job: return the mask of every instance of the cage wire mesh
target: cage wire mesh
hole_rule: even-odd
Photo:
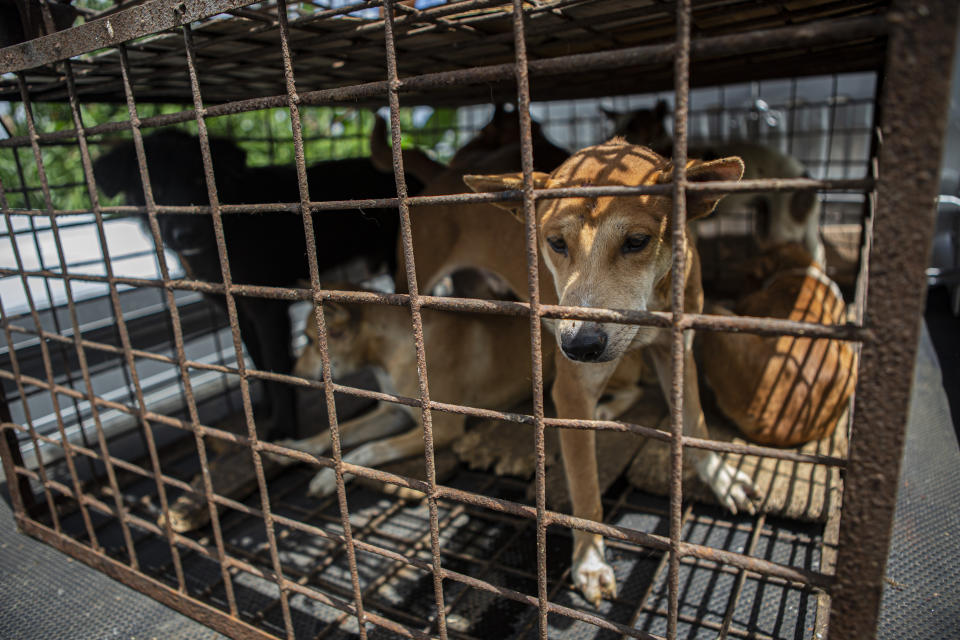
[[[389,100],[394,169],[403,166],[398,141],[444,163],[490,121],[495,101],[517,104],[521,132],[530,127],[529,113],[553,142],[569,152],[608,139],[617,125],[603,110],[626,113],[663,104],[688,125],[678,132],[669,116],[662,121],[678,149],[741,140],[760,142],[800,160],[809,177],[776,188],[815,189],[822,204],[821,229],[834,263],[847,267],[832,274],[856,308],[854,324],[830,327],[764,320],[620,313],[617,320],[670,328],[675,342],[693,327],[864,340],[865,278],[875,199],[878,74],[888,27],[885,3],[860,3],[848,16],[821,1],[771,14],[739,2],[730,28],[709,7],[697,8],[694,47],[690,47],[690,4],[635,3],[619,8],[576,1],[507,6],[475,0],[456,3],[286,3],[175,8],[141,33],[125,31],[127,44],[96,53],[77,35],[65,65],[20,65],[0,78],[3,217],[0,264],[3,323],[0,362],[6,408],[4,466],[19,490],[18,522],[35,535],[116,572],[117,565],[153,580],[144,589],[234,635],[292,637],[699,637],[814,638],[826,631],[840,517],[835,509],[825,523],[804,523],[768,515],[738,516],[701,503],[649,496],[620,477],[604,493],[601,525],[547,511],[543,460],[532,481],[472,471],[434,450],[429,428],[419,479],[342,463],[339,423],[378,400],[419,406],[424,420],[452,408],[428,397],[423,338],[416,339],[421,398],[371,391],[372,377],[314,381],[259,370],[240,340],[237,300],[260,297],[293,300],[295,349],[307,322],[330,322],[309,312],[317,300],[409,306],[415,336],[426,308],[529,316],[536,341],[542,316],[609,319],[611,311],[555,309],[518,290],[522,302],[481,302],[433,296],[434,290],[392,296],[392,273],[350,265],[321,273],[308,215],[303,217],[311,282],[288,290],[231,283],[227,250],[219,237],[220,279],[193,279],[187,262],[161,243],[158,220],[179,210],[148,198],[139,208],[95,191],[92,162],[122,141],[138,147],[149,132],[180,130],[201,141],[207,200],[192,215],[210,216],[221,234],[225,217],[261,214],[258,208],[219,201],[211,147],[221,136],[242,148],[247,166],[296,172],[299,193],[285,211],[322,213],[337,206],[305,180],[314,162],[368,156],[374,108]],[[557,24],[591,36],[552,71],[629,66],[588,52],[629,47],[639,66],[652,59],[658,92],[630,95],[615,76],[593,79],[574,91],[561,80],[531,94],[527,70],[543,72]],[[301,413],[330,422],[332,455],[317,458],[262,440],[256,429],[265,383],[278,381],[297,388]],[[767,41],[825,46],[806,61],[772,62],[757,81],[741,82],[742,71],[705,61],[719,83],[696,76],[699,51],[727,52],[753,31],[778,27]],[[619,593],[593,607],[573,588],[570,575],[571,525],[605,534]],[[747,208],[737,216],[705,221],[699,228],[707,283],[731,238],[751,236],[756,212]],[[534,425],[541,449],[544,431],[575,424],[545,415],[539,349],[534,349],[534,405],[517,414],[459,406],[458,413]],[[210,465],[240,451],[256,470],[237,494],[215,495]],[[215,502],[206,512],[209,525],[178,534],[170,526],[170,505],[190,495]],[[406,181],[398,171],[398,196],[347,208],[399,208],[401,246],[412,256]],[[321,500],[306,496],[313,475],[322,467],[336,469],[338,491]],[[114,16],[120,31],[128,5],[77,4],[87,23]],[[481,82],[517,81],[491,92],[468,82],[481,53],[492,60]],[[346,35],[354,45],[320,66],[303,45],[309,35],[324,56]],[[437,33],[459,36],[469,45],[446,66]],[[259,82],[234,59],[261,54],[272,80]],[[844,466],[842,459],[754,448],[761,455]],[[344,279],[379,286],[367,294],[326,289],[320,284]],[[811,36],[789,25],[805,16],[820,27]],[[686,441],[683,446],[749,451],[748,447]],[[619,20],[635,28],[604,35],[605,25]],[[468,85],[460,96],[437,92],[449,83]],[[280,468],[277,454],[306,463]],[[626,425],[639,436],[653,434],[647,425]],[[418,66],[447,76],[416,78]],[[521,144],[530,178],[529,136]],[[535,196],[523,189],[529,217]],[[833,73],[801,77],[811,67]],[[141,177],[151,164],[137,158]],[[675,402],[673,441],[680,425]],[[347,471],[363,481],[343,482]]]

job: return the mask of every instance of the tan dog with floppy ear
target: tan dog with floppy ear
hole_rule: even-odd
[[[557,296],[561,305],[651,311],[670,311],[671,271],[671,198],[662,194],[624,197],[582,197],[539,200],[535,209],[542,260],[553,276]],[[559,418],[591,419],[606,384],[624,354],[639,347],[649,348],[665,397],[670,398],[671,365],[669,329],[561,319],[554,328],[560,353],[552,395]],[[617,139],[579,151],[550,174],[534,173],[536,188],[552,188],[613,185],[632,186],[668,183],[673,179],[673,164],[649,149]],[[590,430],[560,430],[561,447],[575,516],[601,521],[602,517],[595,450],[595,433]],[[600,535],[574,530],[572,577],[576,585],[592,603],[617,593],[613,570],[604,559],[604,542]],[[728,509],[753,511],[751,478],[725,464],[716,453],[698,450],[694,452],[698,474]],[[709,437],[699,398],[696,368],[689,339],[685,355],[683,433],[702,438]],[[733,157],[707,162],[691,161],[686,169],[689,182],[739,180],[745,167],[739,158]],[[698,254],[693,244],[686,242],[685,312],[701,312],[703,301]],[[465,176],[466,183],[478,193],[520,189],[522,174]],[[688,219],[702,218],[713,210],[721,196],[689,194],[687,203]],[[519,203],[504,203],[505,207],[521,218]]]

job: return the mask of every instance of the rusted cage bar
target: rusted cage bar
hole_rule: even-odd
[[[416,353],[416,364],[423,436],[426,475],[428,487],[427,497],[428,501],[434,594],[436,601],[436,627],[441,640],[447,640],[446,609],[443,588],[443,570],[441,564],[438,520],[436,466],[428,381],[423,326],[414,255],[409,206],[401,145],[401,137],[399,111],[399,90],[400,82],[397,69],[397,50],[394,35],[394,5],[392,0],[385,0],[382,10],[384,14],[384,32],[388,81],[388,100],[390,112],[390,135],[392,143],[392,158],[399,202],[400,236],[404,266],[410,298],[409,302]]]
[[[355,613],[361,639],[366,639],[366,624],[355,557],[355,550],[344,483],[340,436],[333,393],[330,363],[327,351],[327,334],[322,306],[315,311],[319,343],[324,364],[324,382],[332,444],[332,454],[336,476],[337,493],[353,589]],[[312,219],[304,203],[310,200],[306,174],[301,126],[299,117],[298,100],[288,39],[286,4],[281,0],[278,6],[281,31],[281,44],[283,48],[283,62],[294,140],[298,187],[301,199],[300,213],[303,219],[304,231],[306,239],[311,285],[315,290],[320,287]],[[275,540],[271,537],[271,553],[276,559],[275,563],[279,571],[280,564],[277,555]],[[293,633],[290,625],[288,605],[285,604],[285,623],[289,634]]]
[[[676,638],[679,613],[679,577],[681,550],[684,415],[684,377],[687,368],[684,330],[681,321],[685,311],[686,264],[687,136],[687,118],[689,106],[689,85],[691,8],[689,0],[681,0],[676,7],[676,36],[674,48],[674,86],[675,100],[674,123],[673,182],[671,222],[671,279],[670,306],[672,314],[671,329],[671,396],[669,400],[670,410],[670,550],[668,564],[668,605],[667,638]]]
[[[863,378],[858,386],[843,512],[838,538],[836,594],[832,602],[832,637],[855,638],[876,628],[902,455],[912,376],[888,376],[883,371],[913,371],[925,287],[921,283],[926,263],[907,248],[930,247],[934,210],[928,204],[938,188],[938,164],[946,115],[943,110],[929,108],[947,100],[948,86],[920,71],[936,64],[949,69],[953,54],[951,42],[956,36],[957,5],[949,3],[929,7],[901,4],[903,21],[891,32],[881,106],[883,140],[878,159],[877,211],[869,276],[870,293],[864,313],[888,349],[862,349]],[[920,219],[909,225],[899,212],[916,211]],[[857,433],[865,434],[870,428],[872,444],[867,448],[866,437],[856,438]],[[914,82],[912,91],[901,91],[901,82]],[[921,150],[929,143],[932,156]],[[901,184],[897,177],[911,176]]]
[[[228,0],[185,3],[157,0],[90,16],[88,23],[0,50],[0,97],[20,100],[29,133],[0,140],[0,150],[31,149],[40,187],[31,188],[20,170],[20,188],[41,192],[44,207],[12,207],[0,180],[0,206],[16,264],[0,268],[0,278],[20,278],[33,327],[0,308],[10,367],[0,371],[22,400],[23,425],[2,413],[0,451],[18,525],[23,531],[234,637],[297,637],[293,602],[303,598],[337,615],[316,637],[346,630],[365,639],[372,630],[413,638],[473,638],[452,613],[475,592],[515,603],[528,613],[523,630],[545,639],[555,616],[633,638],[677,638],[681,624],[700,624],[722,637],[748,636],[733,621],[748,579],[759,577],[817,597],[816,633],[838,638],[867,638],[875,629],[898,472],[924,279],[923,270],[946,99],[945,83],[923,71],[950,67],[957,15],[952,2],[869,3],[847,15],[798,24],[747,18],[732,31],[700,30],[696,18],[705,8],[688,0],[607,9],[614,17],[664,14],[672,40],[614,39],[607,50],[576,47],[546,58],[529,44],[543,29],[533,18],[547,14],[577,22],[564,12],[595,3],[464,0],[419,10],[387,0],[328,6],[308,15],[280,0],[275,4]],[[687,181],[690,97],[699,65],[781,49],[823,57],[846,45],[864,67],[885,64],[878,122],[884,135],[876,165],[866,178],[778,178],[702,183]],[[836,325],[691,312],[684,293],[686,200],[690,195],[772,192],[866,193],[855,323]],[[683,433],[684,376],[691,374],[685,344],[695,330],[825,338],[855,342],[863,355],[848,458],[701,439]],[[660,69],[650,77],[673,96],[673,184],[636,187],[584,186],[535,190],[532,106],[539,80],[551,81],[544,96],[562,96],[564,75]],[[653,312],[561,306],[541,302],[536,205],[560,197],[670,195],[673,202],[670,310]],[[686,539],[684,533],[703,519],[683,497],[683,448],[751,455],[841,468],[846,480],[842,511],[833,510],[821,538],[817,570],[757,556],[756,549],[772,525],[764,514],[747,524],[710,522],[747,537],[741,553]],[[668,430],[633,422],[546,417],[542,320],[576,319],[670,330],[672,377]],[[506,192],[419,196],[409,194],[402,149],[401,101],[469,102],[486,88],[511,98],[518,110],[522,188]],[[528,288],[517,301],[440,297],[418,288],[410,207],[521,201]],[[529,318],[532,409],[505,411],[435,401],[430,394],[422,310],[427,309]],[[670,445],[669,500],[655,511],[669,525],[659,534],[615,521],[633,503],[629,489],[603,501],[604,516],[572,516],[547,508],[546,429],[557,430],[592,451],[597,431],[631,433]],[[333,201],[309,190],[303,108],[350,103],[381,104],[386,99],[397,197]],[[220,204],[208,119],[269,109],[287,110],[299,200],[264,204]],[[415,398],[333,380],[327,317],[331,304],[344,302],[409,307],[418,387]],[[439,481],[432,422],[436,411],[533,426],[534,480],[531,503],[486,492],[512,481],[491,479],[467,489]],[[396,208],[407,293],[345,292],[322,285],[314,225],[327,211]],[[661,553],[653,577],[639,599],[611,598],[631,611],[628,623],[560,600],[572,571],[550,575],[548,533],[575,539],[578,532],[600,535],[612,549]],[[423,478],[357,465],[344,459],[336,400],[339,395],[416,408],[423,426]],[[237,300],[249,298],[310,302],[324,370],[320,381],[257,368],[245,360]],[[283,214],[301,216],[310,284],[292,288],[233,283],[223,216]],[[221,13],[258,24],[248,35],[272,39],[251,49],[275,57],[283,81],[255,94],[206,94],[210,44],[202,35]],[[330,455],[314,455],[265,439],[253,407],[257,380],[323,392],[331,439]],[[194,206],[161,205],[153,195],[143,129],[190,123],[198,132],[207,202]],[[325,26],[363,10],[379,11],[379,17],[349,27],[384,63],[375,80],[360,73],[337,85],[307,91],[300,66],[303,33],[321,46],[343,35]],[[186,214],[211,217],[221,281],[177,277],[167,268],[160,218]],[[179,35],[169,51],[184,65],[177,89],[192,108],[141,118],[138,39],[163,32]],[[477,34],[499,18],[502,31],[487,37],[511,55],[409,76],[407,40],[423,33]],[[225,301],[235,364],[189,358],[177,293],[215,294]],[[91,137],[130,132],[145,205],[101,205],[90,149]],[[365,521],[350,507],[345,474],[422,494],[427,523],[415,538],[391,537],[378,529],[413,498],[403,498]],[[112,215],[145,216],[160,278],[117,276],[104,222]],[[157,290],[169,315],[173,355],[135,347],[119,293],[125,287]],[[307,510],[278,509],[270,466],[280,459],[334,472],[337,493]],[[243,433],[204,424],[190,373],[201,371],[238,379]],[[88,54],[109,46],[117,68],[109,72],[128,113],[122,122],[85,123],[82,102],[95,93],[87,81]],[[700,620],[681,607],[681,571],[707,566],[732,578],[731,593],[718,620]],[[242,448],[251,458],[259,505],[216,493],[209,449],[226,445]],[[76,144],[84,179],[60,186],[85,188],[90,209],[57,209],[45,169],[44,149]],[[508,542],[487,557],[453,549],[444,536],[465,513],[498,519],[515,527]],[[84,283],[105,286],[120,345],[85,337],[72,287]],[[183,389],[186,418],[151,410],[137,362],[174,367]],[[104,275],[79,272],[85,264],[69,263],[59,234],[77,217],[92,214]],[[158,426],[190,433],[202,476],[198,487],[175,476],[153,434]],[[18,216],[50,225],[58,266],[31,268],[20,253],[13,219]],[[430,577],[420,612],[384,605],[374,595],[405,569]],[[204,502],[213,537],[198,539],[173,530],[168,489]],[[109,410],[136,420],[146,455],[138,464],[112,452],[102,416]],[[90,371],[89,354],[121,359],[133,391],[127,403],[98,392]],[[42,277],[52,307],[49,281],[62,283],[71,332],[46,328],[28,283]],[[224,600],[216,605],[190,591],[184,556],[215,563]],[[301,534],[323,542],[328,554],[306,573],[284,563],[284,538]],[[159,502],[157,524],[139,515],[124,492],[126,475],[150,483]],[[254,615],[244,611],[237,584],[248,576],[265,581],[278,596]],[[73,128],[45,132],[35,120],[35,106],[43,100],[66,100]],[[58,436],[36,430],[27,389],[49,393]],[[72,442],[59,399],[70,399],[82,437],[87,436],[78,403],[88,404],[97,444]],[[137,548],[146,539],[163,541],[170,553],[162,579],[146,572]],[[265,542],[256,552],[238,547],[228,534],[241,516],[262,525]],[[503,550],[532,529],[536,571],[509,566]],[[18,360],[15,336],[37,338],[44,376],[25,374]],[[83,390],[72,375],[60,383],[51,346],[75,353]],[[49,475],[41,447],[61,448],[67,474]],[[102,545],[104,521],[120,523],[123,553]],[[512,569],[535,594],[496,583],[491,574]],[[344,584],[321,582],[320,574],[344,558]],[[663,635],[635,624],[645,612],[665,620]],[[389,563],[387,572],[370,581],[363,572],[367,558]],[[106,481],[85,478],[77,460],[102,466]],[[427,71],[438,57],[429,46],[419,60]],[[81,517],[79,534],[64,524],[74,509]],[[584,92],[610,90],[612,80],[600,78]],[[32,447],[37,468],[25,464],[19,447]],[[925,216],[920,224],[898,213],[918,210]],[[46,504],[29,507],[38,491]],[[666,599],[653,597],[659,580]],[[268,632],[262,621],[279,617]]]

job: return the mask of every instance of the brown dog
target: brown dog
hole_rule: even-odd
[[[719,407],[749,439],[775,446],[793,446],[829,436],[846,408],[856,382],[856,356],[848,343],[837,340],[784,336],[772,337],[722,332],[706,332],[702,337],[702,359],[707,380],[715,392]],[[825,324],[841,324],[846,318],[843,299],[836,284],[832,282],[804,248],[797,244],[784,244],[769,250],[757,260],[754,274],[761,284],[758,289],[739,300],[732,313],[723,309],[716,311],[733,315],[770,317]]]
[[[562,305],[653,311],[670,309],[671,273],[671,197],[645,195],[633,197],[565,198],[538,201],[536,211],[541,256],[554,281],[557,298]],[[591,419],[595,414],[597,402],[623,355],[641,346],[649,349],[660,383],[668,399],[671,379],[670,332],[649,327],[566,320],[557,322],[555,332],[560,353],[552,395],[559,418]],[[550,174],[534,173],[537,188],[607,185],[635,186],[668,183],[673,179],[673,164],[647,148],[617,139],[579,151]],[[602,519],[593,430],[560,430],[561,447],[575,515],[597,521]],[[616,592],[613,570],[605,561],[602,536],[574,530],[573,581],[591,603]],[[729,510],[753,510],[751,478],[724,464],[716,453],[697,450],[694,454],[699,475]],[[703,438],[709,437],[700,404],[695,363],[688,340],[685,358],[683,433]],[[690,182],[740,179],[744,163],[733,156],[709,162],[690,161],[686,175]],[[700,312],[703,303],[698,256],[692,243],[686,243],[685,312]],[[518,189],[523,181],[519,174],[465,176],[466,183],[478,193]],[[711,213],[721,196],[692,194],[687,200],[690,221]],[[522,256],[500,253],[502,262],[522,262]],[[504,207],[519,215],[518,203],[504,203]]]
[[[491,409],[509,409],[530,395],[530,358],[529,319],[503,316],[484,316],[429,310],[423,310],[424,345],[433,400]],[[373,367],[382,391],[413,397],[419,396],[415,349],[409,308],[364,304],[328,303],[324,304],[331,366],[335,376],[347,375],[364,367]],[[423,430],[419,408],[382,401],[373,411],[340,425],[342,446],[347,447],[364,443],[344,456],[346,462],[367,466],[373,466],[423,453]],[[296,375],[319,379],[322,375],[316,324],[312,315],[305,327],[309,342],[293,368]],[[435,410],[432,414],[434,446],[439,449],[449,445],[463,433],[466,416]],[[321,456],[330,446],[329,430],[315,436],[285,444]],[[335,490],[335,475],[331,469],[324,469],[315,476],[309,487],[310,496],[327,496]],[[417,426],[398,435],[385,437],[412,419]],[[551,355],[549,348],[544,355],[549,363]]]
[[[410,215],[418,288],[421,293],[432,293],[438,285],[452,274],[466,268],[496,274],[506,281],[515,294],[525,297],[527,290],[525,244],[513,218],[490,204],[411,205]],[[473,139],[458,150],[447,166],[432,160],[418,149],[402,150],[405,172],[414,176],[426,185],[419,195],[430,196],[463,193],[463,176],[468,173],[490,173],[520,170],[519,117],[516,112],[508,112],[499,104],[492,119]],[[537,123],[533,121],[531,133],[535,168],[544,171],[553,170],[569,157],[568,153],[548,140]],[[371,136],[371,162],[384,170],[392,170],[392,154],[385,137],[387,125],[379,118]],[[401,247],[398,251],[397,292],[408,292],[408,286]],[[544,278],[541,283],[545,287],[550,282]],[[505,255],[517,257],[504,259]]]
[[[531,365],[529,319],[523,318],[423,310],[423,331],[431,398],[436,401],[497,410],[509,410],[531,394]],[[381,391],[412,397],[419,396],[415,349],[411,334],[411,318],[408,308],[367,304],[343,305],[329,302],[324,304],[328,335],[328,351],[335,376],[347,375],[364,367],[374,367]],[[343,457],[346,462],[369,467],[423,453],[423,430],[419,408],[382,401],[373,411],[340,425],[341,443],[346,448],[361,444]],[[627,360],[618,376],[622,383],[614,385],[609,400],[597,407],[597,419],[614,419],[630,407],[641,391],[634,383],[638,363]],[[295,375],[318,379],[323,375],[316,324],[312,315],[305,329],[309,342],[294,366]],[[438,449],[449,445],[463,434],[467,416],[435,410],[432,414],[434,445]],[[324,454],[331,445],[329,430],[303,440],[285,441],[285,445],[317,455]],[[323,469],[310,481],[309,494],[318,497],[328,495],[336,489],[333,470]],[[546,345],[542,353],[545,373],[552,373],[554,349]],[[412,420],[416,426],[398,435],[390,435]],[[284,464],[293,464],[289,458],[282,458]]]

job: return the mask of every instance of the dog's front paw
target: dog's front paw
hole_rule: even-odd
[[[709,452],[697,466],[700,478],[709,486],[717,498],[720,504],[735,514],[742,511],[752,515],[756,513],[755,500],[759,497],[751,477],[742,471],[734,468],[724,462],[721,457],[713,452]]]
[[[336,474],[333,469],[325,468],[318,472],[311,480],[307,492],[310,497],[321,498],[330,495],[336,491]]]
[[[605,596],[611,598],[616,597],[616,581],[612,567],[606,563],[604,556],[604,546],[601,538],[597,537],[595,541],[580,546],[575,544],[575,549],[572,567],[573,582],[577,588],[590,603],[597,607]]]

